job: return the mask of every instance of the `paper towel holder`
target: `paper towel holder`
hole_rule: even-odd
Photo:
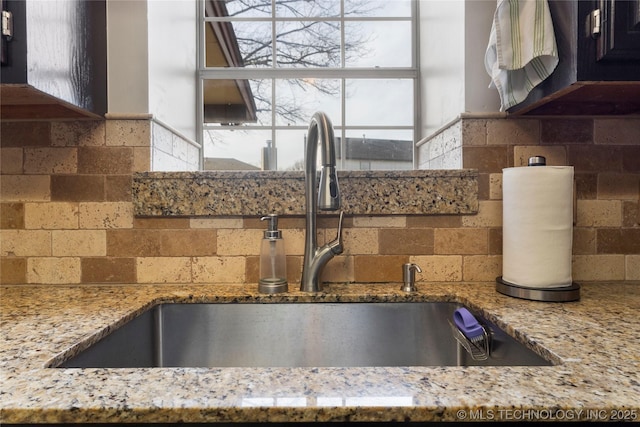
[[[503,280],[502,276],[496,277],[496,291],[505,295],[528,300],[547,302],[565,302],[576,301],[580,299],[580,286],[574,282],[569,286],[554,288],[535,288],[516,285]]]
[[[528,162],[528,166],[546,166],[546,158],[543,156],[538,156],[540,155],[536,156],[529,157]]]

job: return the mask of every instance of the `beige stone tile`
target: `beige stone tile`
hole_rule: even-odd
[[[412,215],[407,217],[407,228],[449,228],[460,227],[462,223],[460,215]]]
[[[189,218],[171,217],[148,217],[146,218],[138,217],[133,218],[133,227],[137,229],[150,229],[165,230],[188,229],[190,228],[190,222]],[[195,231],[191,232],[195,234]]]
[[[622,173],[625,161],[623,151],[620,146],[606,146],[590,144],[574,144],[572,145],[567,145],[567,161],[569,165],[573,165],[576,173],[611,171],[613,172],[618,171]]]
[[[26,275],[27,258],[10,258],[4,257],[0,259],[0,284],[21,284],[27,282]]]
[[[640,201],[623,201],[623,227],[635,227],[640,226]]]
[[[500,226],[500,228],[489,228],[488,231],[489,246],[489,250],[488,255],[502,255],[503,251],[503,230]]]
[[[3,147],[23,147],[46,146],[50,146],[50,137],[51,121],[18,121],[14,122],[8,121],[3,121],[0,127],[0,137]]]
[[[52,256],[83,256],[87,257],[96,256],[107,256],[106,243],[106,232],[103,230],[67,230],[63,231],[52,231]]]
[[[576,225],[583,227],[620,227],[622,224],[622,202],[618,200],[577,200],[577,210],[576,214],[577,220]]]
[[[132,258],[123,258],[98,257],[94,258],[81,258],[81,264],[82,274],[81,278],[83,283],[136,283],[136,259]]]
[[[192,266],[193,270],[193,283],[245,283],[245,257],[229,257],[200,257],[194,258]]]
[[[489,200],[487,201],[479,201],[479,207],[478,214],[474,215],[466,215],[462,216],[462,225],[465,227],[502,227],[502,200]]]
[[[151,120],[106,120],[106,146],[113,146],[146,147],[149,147],[151,142]]]
[[[353,282],[355,279],[353,257],[349,256],[337,256],[328,262],[320,277],[320,282],[337,283]],[[298,283],[302,277],[298,277],[297,279]]]
[[[151,170],[151,149],[147,147],[133,147],[133,155],[132,172],[145,172]]]
[[[191,267],[191,258],[187,257],[143,257],[136,260],[137,270],[137,279],[138,283],[190,283],[192,278]]]
[[[573,246],[572,250],[574,255],[587,255],[596,253],[596,228],[574,227],[573,232]]]
[[[81,174],[93,174],[120,175],[129,174],[134,170],[133,167],[133,148],[129,147],[78,147],[78,172]]]
[[[21,256],[25,257],[34,256],[51,256],[51,231],[45,230],[0,230],[0,256]]]
[[[195,229],[205,228],[214,229],[236,229],[243,228],[243,219],[240,217],[231,217],[227,218],[192,218],[189,220],[190,224],[190,228]]]
[[[343,230],[343,239],[344,253],[345,255],[368,254],[378,254],[378,230],[373,228],[355,228]],[[326,241],[335,239],[338,230],[327,231]],[[304,252],[304,235],[302,241],[303,245],[302,248]]]
[[[43,147],[41,148],[25,148],[24,153],[24,170],[25,174],[69,174],[76,173],[78,169],[78,153],[76,148],[64,147]]]
[[[107,201],[132,201],[132,175],[107,175],[105,178],[105,196]]]
[[[493,173],[489,175],[489,198],[492,200],[502,200],[503,195],[503,191],[502,180],[503,177],[502,173]]]
[[[0,175],[0,200],[5,201],[46,201],[51,200],[50,180],[50,176],[46,175]]]
[[[0,229],[25,229],[24,220],[24,203],[0,203]]]
[[[462,119],[462,130],[463,146],[481,146],[487,144],[487,121],[484,119]]]
[[[487,121],[486,127],[487,131],[487,145],[535,145],[539,143],[540,139],[540,124],[538,119],[492,119]]]
[[[259,279],[259,273],[260,265],[258,256],[246,256],[245,259],[245,283],[257,284]],[[288,257],[286,261],[287,275],[287,281],[291,276],[292,261]],[[297,276],[297,280],[299,281],[301,276]]]
[[[150,234],[154,234],[159,238],[161,247],[161,255],[166,256],[207,256],[216,254],[216,242],[217,240],[216,231],[212,230],[148,230]]]
[[[495,281],[495,278],[502,275],[502,256],[494,255],[487,256],[481,255],[469,255],[463,257],[463,281]]]
[[[23,148],[0,148],[0,174],[6,175],[9,174],[13,174],[18,175],[23,173]]]
[[[305,234],[305,230],[293,229],[283,229],[282,234],[285,244],[285,253],[288,255],[304,255]],[[335,238],[336,232],[331,234],[331,239]]]
[[[576,143],[589,144],[593,142],[594,128],[593,119],[587,118],[568,118],[561,117],[557,118],[549,118],[541,121],[541,141],[544,143]]]
[[[626,145],[634,145],[638,143],[640,132],[640,119],[634,118],[625,118],[621,119],[594,119],[594,140],[595,144]]]
[[[404,263],[409,262],[409,255],[373,256],[364,256],[354,256],[354,280],[361,283],[402,282],[402,267]]]
[[[75,203],[59,202],[51,202],[47,203],[25,203],[25,228],[30,229],[77,229],[79,224],[78,217],[78,205]]]
[[[640,192],[640,174],[622,173],[608,173],[604,172],[598,174],[597,183],[597,199],[611,199],[638,200]]]
[[[259,255],[263,233],[261,230],[253,229],[249,230],[241,229],[222,229],[217,231],[217,255]]]
[[[51,199],[54,201],[67,201],[71,202],[88,201],[101,201],[105,200],[105,175],[84,175],[74,174],[72,175],[51,175]]]
[[[60,121],[56,122],[51,122],[51,146],[100,146],[105,145],[105,123],[102,121]]]
[[[409,255],[429,255],[434,253],[434,229],[428,228],[420,229],[415,228],[411,229],[379,229],[379,254],[396,255],[400,254]]]
[[[438,229],[434,230],[434,254],[444,255],[488,254],[488,230],[485,228],[457,228],[453,229]]]
[[[36,257],[27,259],[27,282],[34,284],[76,284],[81,282],[81,273],[80,258],[72,257],[62,257],[64,258],[49,257],[43,258]]]
[[[107,239],[107,255],[115,257],[159,257],[202,256],[214,255],[216,251],[216,230],[192,230],[188,229],[180,230],[144,229],[106,229]]]
[[[597,253],[602,254],[640,254],[640,228],[608,228],[602,227],[597,230]]]
[[[118,228],[133,228],[133,205],[129,202],[88,202],[79,204],[79,227],[82,229],[95,229]]]
[[[444,256],[440,255],[430,255],[428,256],[418,256],[410,257],[410,262],[417,264],[421,268],[422,273],[416,273],[416,281],[421,282],[457,282],[462,280],[463,276],[463,257],[459,255]]]
[[[510,166],[512,159],[512,152],[508,145],[502,146],[492,146],[478,147],[474,146],[466,147],[463,152],[463,167],[466,168],[478,169],[479,173],[501,173],[503,169]]]
[[[549,166],[563,166],[567,165],[566,150],[567,149],[563,146],[534,145],[536,146],[514,146],[514,166],[528,166],[528,159],[533,156],[544,156],[546,159],[546,164]]]
[[[625,274],[625,255],[574,255],[572,265],[572,276],[574,281],[601,281],[624,280]]]
[[[355,216],[353,219],[353,226],[363,228],[401,228],[406,227],[407,216],[399,215],[397,216]]]
[[[640,255],[625,255],[625,280],[629,280],[640,281]]]

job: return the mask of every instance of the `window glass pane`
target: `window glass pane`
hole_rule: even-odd
[[[411,17],[411,0],[344,0],[345,16],[374,17]]]
[[[234,22],[233,26],[235,33],[237,44],[242,57],[243,66],[248,67],[271,67],[273,59],[271,23],[269,22]]]
[[[249,17],[267,17],[271,16],[271,0],[215,0],[214,3],[221,3],[226,6],[227,16],[240,17],[246,18]],[[207,16],[209,16],[211,8],[207,6]],[[220,10],[220,6],[216,5],[214,10]]]
[[[262,156],[263,148],[267,147],[267,141],[272,139],[270,130],[204,130],[204,138],[205,168],[211,170],[258,170],[262,169]]]
[[[270,67],[272,63],[271,22],[253,22],[205,22],[205,53],[205,67]]]
[[[350,67],[410,67],[412,63],[411,23],[402,21],[365,21],[345,22],[345,43],[346,47],[345,66]]]
[[[346,132],[345,142],[338,138],[337,143],[340,147],[337,151],[338,157],[342,159],[341,153],[346,153],[341,167],[346,170],[386,170],[413,169],[413,136],[411,130],[379,130],[365,129],[357,130],[351,129]]]
[[[341,92],[341,80],[335,79],[320,79],[308,78],[306,79],[285,79],[276,81],[276,123],[280,125],[293,126],[307,126],[313,114],[317,111],[324,111],[330,118],[334,126],[341,124],[341,104],[340,100]]]
[[[204,122],[208,124],[231,124],[254,123],[270,125],[272,121],[271,116],[271,79],[257,80],[232,80],[208,79],[203,81],[204,117]]]
[[[305,141],[307,130],[299,129],[301,130],[276,130],[276,145],[278,160],[278,170],[304,170],[304,155]]]
[[[340,0],[276,0],[276,6],[275,8],[277,17],[335,17],[340,15]]]
[[[277,67],[340,67],[341,61],[340,23],[336,22],[306,21],[281,21],[276,23],[277,37],[276,35]]]
[[[408,79],[355,79],[346,81],[346,125],[351,126],[367,125],[384,126],[413,126],[413,81]]]

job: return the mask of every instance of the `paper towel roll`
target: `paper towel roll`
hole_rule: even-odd
[[[572,271],[573,197],[573,167],[565,166],[536,166],[534,167],[503,168],[503,280],[515,285],[536,288],[554,288],[572,285]]]

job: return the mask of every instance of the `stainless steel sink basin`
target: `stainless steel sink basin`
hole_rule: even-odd
[[[453,312],[461,305],[452,303],[315,303],[242,304],[162,304],[151,309],[57,367],[339,367],[504,365],[552,365],[488,321],[482,321],[491,331],[491,353],[487,360],[477,361],[454,339],[450,322]]]

